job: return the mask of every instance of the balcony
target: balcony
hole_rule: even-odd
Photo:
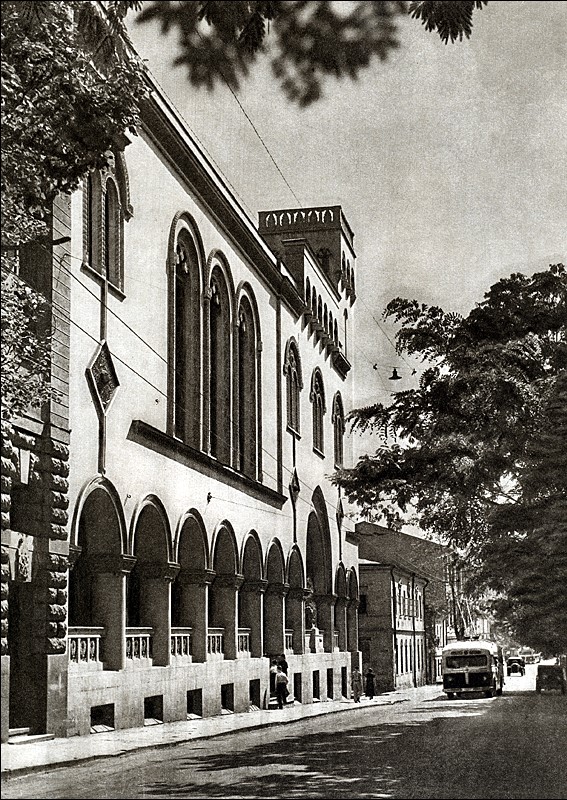
[[[74,666],[82,670],[89,671],[103,670],[102,653],[102,641],[105,631],[104,627],[70,627],[68,634],[68,654],[70,666]]]
[[[192,627],[176,627],[171,629],[171,656],[177,660],[181,659],[188,662],[192,661]]]
[[[207,660],[224,660],[224,628],[209,628],[207,635]]]
[[[141,663],[145,661],[151,661],[153,654],[153,642],[152,640],[153,628],[149,627],[133,627],[126,629],[126,656],[127,664]]]

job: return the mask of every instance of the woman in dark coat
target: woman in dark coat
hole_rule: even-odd
[[[365,676],[365,694],[369,699],[373,699],[375,691],[375,675],[372,669],[373,668],[369,668]]]

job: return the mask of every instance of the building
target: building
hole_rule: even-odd
[[[270,659],[285,652],[294,701],[308,703],[347,695],[352,664],[358,664],[358,548],[351,522],[343,519],[340,494],[325,477],[349,458],[344,419],[352,404],[351,347],[355,290],[353,234],[340,205],[261,212],[256,228],[150,76],[151,95],[142,109],[139,137],[117,141],[106,168],[92,171],[74,196],[59,198],[54,207],[52,244],[21,253],[20,277],[39,286],[50,300],[53,326],[52,377],[60,393],[48,408],[17,421],[5,442],[2,492],[3,742],[11,729],[65,736],[248,710],[270,703]]]
[[[433,541],[371,523],[360,522],[355,526],[359,541],[361,592],[360,625],[360,644],[364,663],[366,649],[373,660],[384,643],[390,659],[384,662],[385,654],[381,656],[386,688],[436,682],[441,676],[441,650],[452,636],[451,617],[450,548]],[[410,649],[408,656],[404,648]]]
[[[361,595],[359,626],[359,638],[364,672],[369,666],[374,670],[376,677],[376,687],[378,691],[390,691],[395,689],[420,686],[426,684],[426,648],[424,614],[424,598],[427,581],[414,571],[394,562],[382,563],[360,558],[359,563]]]

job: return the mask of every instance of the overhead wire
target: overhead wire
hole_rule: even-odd
[[[45,299],[46,303],[61,313],[67,321],[96,343],[100,345],[100,340],[80,325],[66,309],[52,300]],[[115,352],[109,348],[112,356],[119,362],[164,398],[170,400],[169,396],[161,389],[122,358]],[[168,363],[166,359],[118,315],[114,313],[115,317],[121,322],[143,343],[166,364]],[[62,269],[73,277],[100,303],[101,299],[61,263],[61,259],[57,258]],[[277,457],[268,450],[262,446],[261,451],[279,464]],[[312,502],[299,494],[298,499],[307,504],[310,508],[316,509]],[[298,476],[299,482],[312,493],[315,489]],[[20,276],[13,273],[18,280],[33,289],[34,288],[30,283]],[[282,463],[282,467],[292,478],[294,470]],[[336,506],[324,497],[325,502],[331,510],[336,511]],[[264,468],[265,473],[277,484],[277,478]],[[220,438],[220,441],[227,445],[231,444],[228,440]],[[199,396],[203,398],[203,392],[199,391]],[[182,411],[188,411],[186,407],[182,407]],[[173,401],[178,407],[180,404]],[[77,257],[70,256],[80,261]],[[232,423],[232,415],[229,419]]]

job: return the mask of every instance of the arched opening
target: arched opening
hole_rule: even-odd
[[[290,649],[294,654],[302,654],[305,650],[304,588],[304,574],[303,565],[299,549],[295,545],[289,557],[288,566],[288,579],[289,589],[285,602],[285,625],[286,651]],[[291,637],[291,648],[288,646]]]
[[[104,238],[103,261],[104,273],[108,281],[118,288],[122,288],[121,267],[121,260],[120,256],[121,250],[121,211],[118,191],[114,180],[109,178],[106,183],[103,201],[104,205],[103,221],[104,227]]]
[[[343,565],[339,564],[336,575],[335,584],[335,593],[337,596],[335,607],[335,647],[342,651],[347,651],[347,615],[348,597],[346,576],[346,572]]]
[[[172,585],[172,636],[177,635],[182,647],[185,643],[184,636],[189,636],[190,648],[189,652],[194,661],[206,662],[207,644],[207,600],[208,586],[212,578],[212,573],[207,569],[208,557],[206,534],[198,516],[190,514],[184,522],[180,533],[178,545],[178,559],[180,570]]]
[[[307,528],[306,555],[306,569],[307,587],[311,596],[306,601],[306,627],[308,627],[307,613],[309,608],[315,619],[311,627],[322,631],[324,650],[331,653],[334,646],[334,608],[335,596],[332,591],[331,554],[331,541],[325,500],[321,490],[318,486],[313,493],[312,502],[315,510],[309,514]]]
[[[186,443],[196,448],[200,448],[200,395],[201,385],[200,374],[201,352],[200,297],[200,270],[198,253],[192,236],[186,228],[182,228],[179,232],[175,246],[175,284],[174,313],[175,317],[174,374],[174,431],[176,436]]]
[[[358,648],[358,617],[359,595],[359,589],[357,575],[354,568],[350,568],[347,572],[347,591],[348,595],[347,614],[347,650],[353,654],[353,663],[356,663]]]
[[[257,445],[258,407],[257,352],[257,334],[253,311],[250,302],[247,297],[243,297],[240,303],[238,317],[238,372],[239,466],[240,471],[254,480],[257,478]]]
[[[98,486],[89,493],[82,506],[77,524],[77,542],[71,550],[77,557],[69,575],[69,598],[68,602],[70,661],[81,660],[81,649],[94,647],[107,669],[121,669],[124,664],[125,593],[125,573],[131,565],[122,553],[123,529],[116,500],[106,487]],[[91,644],[97,639],[87,640],[82,632],[82,628],[101,629],[93,637],[100,636],[99,646]],[[104,637],[104,649],[100,645]]]
[[[279,542],[273,541],[268,551],[266,563],[266,572],[267,586],[264,598],[264,634],[265,654],[272,658],[280,656],[285,651],[285,638],[284,599],[289,588],[285,581],[285,572],[283,554]]]
[[[237,554],[234,536],[227,526],[223,525],[219,530],[216,536],[213,554],[213,568],[215,575],[209,591],[209,606],[208,610],[209,626],[209,645],[218,640],[210,637],[222,637],[222,650],[225,659],[235,659],[237,655],[237,591],[242,583],[242,576],[237,573]],[[211,647],[208,652],[213,652]]]
[[[250,535],[246,540],[242,560],[242,572],[244,580],[239,591],[238,616],[239,642],[248,638],[250,656],[258,658],[263,656],[263,619],[262,596],[267,584],[262,577],[262,557],[260,543],[255,535]]]
[[[210,439],[210,453],[223,464],[231,465],[231,381],[230,358],[231,336],[230,330],[231,318],[229,292],[221,268],[214,268],[211,280],[210,323],[209,397],[210,413],[209,427]]]
[[[154,664],[163,666],[169,664],[170,656],[170,584],[176,572],[169,560],[169,528],[163,510],[151,501],[141,508],[134,531],[134,552],[136,563],[128,578],[127,587],[127,658],[136,658],[138,651],[141,658],[145,657],[152,658]]]

